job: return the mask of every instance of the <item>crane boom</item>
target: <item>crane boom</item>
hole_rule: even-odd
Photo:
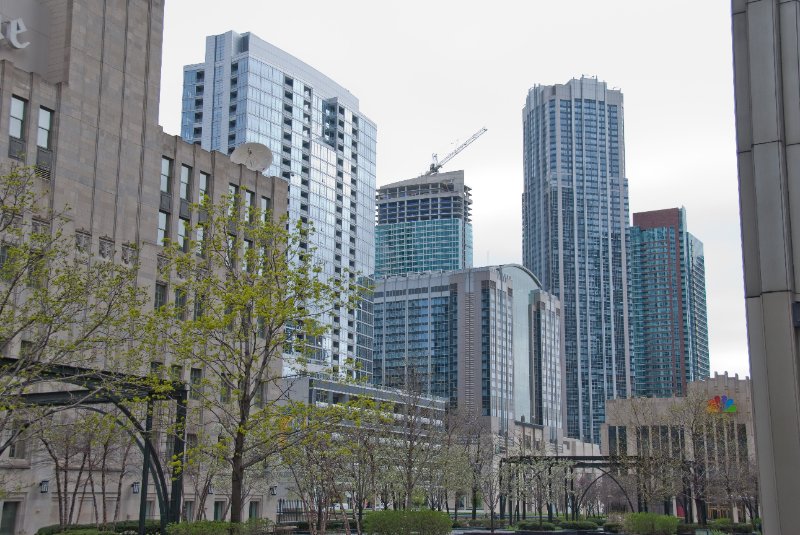
[[[483,127],[463,143],[451,152],[440,161],[439,162],[435,153],[433,156],[433,161],[430,166],[429,170],[422,175],[426,176],[435,174],[449,161],[462,151],[479,137],[487,131],[487,127]]]

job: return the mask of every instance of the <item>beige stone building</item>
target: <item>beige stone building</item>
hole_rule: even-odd
[[[755,447],[751,379],[717,373],[710,379],[688,383],[686,397],[617,399],[608,401],[606,421],[601,428],[601,450],[604,456],[641,456],[644,460],[643,478],[655,478],[654,464],[664,463],[678,472],[682,462],[687,462],[688,480],[676,482],[674,489],[679,496],[669,499],[666,508],[663,501],[648,504],[651,508],[698,520],[698,503],[689,498],[698,498],[705,502],[707,518],[730,517],[736,522],[749,516],[748,507],[759,508],[755,475]]]
[[[127,263],[136,250],[141,264],[139,283],[148,288],[154,300],[157,287],[168,300],[174,296],[167,280],[160,280],[157,269],[161,238],[182,239],[183,222],[196,223],[197,213],[190,208],[205,193],[217,202],[233,188],[259,208],[271,207],[276,218],[286,213],[288,185],[284,180],[265,176],[232,163],[226,155],[205,150],[164,133],[158,122],[164,0],[11,0],[0,2],[3,36],[0,42],[0,167],[5,169],[15,162],[36,167],[40,187],[49,209],[68,212],[67,232],[75,235],[76,247],[89,248],[92,254]],[[58,523],[58,508],[52,483],[53,470],[34,443],[21,443],[2,454],[0,469],[7,483],[2,499],[1,534],[33,534],[40,526]],[[120,487],[106,496],[107,503],[120,503],[120,520],[138,518],[139,502],[136,486],[142,474],[135,471]],[[270,488],[249,497],[249,511],[261,517],[276,509]],[[93,505],[84,501],[75,522],[93,522]],[[191,507],[195,498],[188,487],[184,494],[184,507]],[[211,519],[218,506],[213,498],[205,501]],[[154,494],[147,499],[151,514],[156,515]]]

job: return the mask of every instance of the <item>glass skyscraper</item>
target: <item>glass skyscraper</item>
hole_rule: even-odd
[[[434,271],[451,271],[472,267],[473,256],[470,188],[465,185],[463,170],[427,175],[379,187],[377,195],[376,258],[376,277]]]
[[[425,394],[441,396],[473,418],[484,418],[493,432],[508,436],[514,425],[514,360],[512,339],[513,321],[511,279],[495,266],[442,273],[409,274],[378,279],[375,294],[375,383],[384,386],[401,386],[411,369],[421,383]]]
[[[624,166],[623,97],[619,90],[609,89],[603,81],[586,77],[558,85],[536,86],[529,90],[523,112],[524,143],[523,238],[523,263],[541,282],[544,289],[561,299],[564,330],[567,434],[591,442],[599,442],[599,427],[604,420],[606,399],[629,396],[631,387],[627,273],[628,187]]]
[[[685,208],[672,208],[634,214],[630,245],[631,318],[633,341],[634,394],[638,396],[657,397],[685,396],[688,382],[709,378],[709,356],[703,243],[687,231]]]
[[[351,278],[371,275],[374,271],[374,247],[376,126],[360,112],[358,99],[331,79],[289,54],[249,33],[232,32],[206,37],[205,62],[184,67],[184,79],[181,136],[189,142],[199,143],[203,148],[228,153],[243,142],[257,142],[268,146],[274,154],[274,162],[264,173],[281,177],[290,182],[289,205],[290,224],[299,220],[313,225],[315,231],[306,246],[315,249],[327,276],[336,276],[349,272]],[[371,374],[373,321],[370,301],[365,299],[357,309],[334,310],[327,319],[332,326],[331,334],[318,341],[317,361],[344,369],[345,359],[354,358],[359,374]]]

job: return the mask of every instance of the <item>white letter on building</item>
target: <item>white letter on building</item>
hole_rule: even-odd
[[[21,43],[18,38],[18,35],[27,31],[25,24],[21,18],[10,20],[7,27],[7,36],[9,41],[15,48],[20,49],[26,48],[30,44],[28,41]]]

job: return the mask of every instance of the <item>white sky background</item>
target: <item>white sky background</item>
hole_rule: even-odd
[[[686,206],[689,230],[705,243],[711,370],[749,375],[744,314],[734,130],[730,17],[729,0],[655,0],[400,1],[353,0],[325,1],[166,0],[160,120],[166,132],[179,134],[183,65],[203,60],[205,36],[231,30],[252,32],[306,62],[350,90],[360,101],[360,110],[378,125],[377,169],[378,185],[414,177],[428,168],[433,151],[442,157],[484,125],[489,131],[447,165],[444,170],[464,169],[467,182],[473,189],[474,265],[521,262],[522,125],[521,114],[528,88],[536,84],[563,83],[573,77],[594,76],[623,91],[625,102],[626,173],[629,180],[631,212]]]

